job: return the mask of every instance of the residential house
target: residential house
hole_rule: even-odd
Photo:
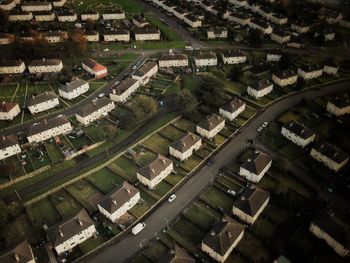
[[[246,160],[240,167],[239,174],[243,177],[244,177],[249,181],[256,183],[260,181],[260,180],[266,173],[270,168],[272,164],[272,158],[268,155],[267,154],[256,151],[253,155]]]
[[[293,70],[284,70],[286,71],[281,71],[273,74],[272,77],[273,82],[278,85],[278,86],[283,87],[294,84],[297,82],[298,76],[297,72],[296,72]]]
[[[342,257],[346,257],[349,253],[350,235],[349,225],[336,216],[334,215],[330,215],[325,212],[321,212],[316,218],[312,220],[309,227],[309,231],[314,234],[318,238],[323,239],[338,255]]]
[[[225,120],[222,116],[214,114],[204,120],[196,125],[196,132],[202,136],[208,139],[211,139],[217,135],[225,126]]]
[[[102,18],[105,20],[118,20],[125,19],[125,12],[124,12],[120,10],[117,9],[115,10],[108,11],[107,9],[102,15]]]
[[[111,94],[110,92],[110,99],[116,102],[124,102],[137,90],[140,85],[140,83],[137,79],[130,77],[128,77],[128,78],[120,82],[117,86],[113,87],[112,92]]]
[[[41,2],[25,2],[21,3],[21,7],[22,11],[33,12],[45,11],[49,11],[52,10],[52,4],[49,2],[43,1],[39,1]]]
[[[156,40],[160,40],[160,37],[161,33],[159,29],[154,27],[143,27],[145,28],[140,28],[135,30],[134,33],[136,42],[137,41],[143,41]]]
[[[263,17],[268,20],[270,20],[272,15],[273,15],[273,12],[271,8],[267,6],[261,6],[257,11],[257,13],[261,15]]]
[[[310,28],[311,27],[304,22],[299,20],[297,21],[292,22],[291,27],[291,29],[296,31],[298,33],[303,34],[307,33],[310,29]]]
[[[96,11],[92,10],[88,10],[81,13],[81,20],[84,21],[90,20],[91,21],[95,21],[99,19],[99,13]]]
[[[190,12],[183,9],[179,7],[174,7],[176,8],[172,9],[172,12],[178,19],[183,20],[185,15],[189,14]]]
[[[161,58],[159,60],[159,67],[187,67],[188,65],[188,58],[186,54],[176,54],[170,53],[172,54],[163,54]]]
[[[337,96],[327,101],[327,103],[326,110],[330,113],[336,116],[340,116],[345,114],[349,114],[350,112],[350,99],[348,94],[346,92],[345,94],[341,96]]]
[[[4,120],[9,121],[13,120],[21,111],[20,107],[19,107],[18,103],[8,102],[3,101],[0,105],[0,120]]]
[[[54,8],[59,7],[63,7],[65,5],[66,1],[67,0],[50,0],[50,1],[52,4]]]
[[[75,114],[77,121],[83,124],[84,125],[88,125],[96,120],[106,116],[115,108],[114,102],[108,98],[104,97],[101,98],[93,100],[89,103],[86,105],[81,107],[81,109]]]
[[[251,21],[251,17],[246,13],[240,12],[234,12],[230,14],[227,19],[228,19],[228,21],[237,23],[238,24],[245,26],[245,25],[249,25],[250,21]]]
[[[36,261],[32,250],[27,240],[23,240],[23,241],[18,244],[17,244],[1,254],[0,257],[0,262],[5,263],[35,263]]]
[[[25,71],[26,67],[23,61],[21,60],[9,60],[5,61],[0,61],[0,74],[21,74]]]
[[[337,75],[338,70],[339,68],[339,64],[337,63],[332,59],[328,59],[324,64],[323,72],[329,75]]]
[[[142,28],[150,24],[149,23],[144,17],[143,17],[139,15],[135,15],[132,20],[135,26],[139,27],[137,28]]]
[[[153,61],[149,61],[142,65],[137,71],[132,74],[132,78],[137,80],[138,81],[140,85],[144,85],[148,83],[152,77],[156,75],[158,71],[158,65],[157,63]]]
[[[0,9],[5,11],[9,11],[16,7],[16,0],[4,0],[0,2]]]
[[[272,31],[272,32],[270,36],[271,40],[275,41],[280,44],[284,44],[290,41],[291,35],[286,32],[286,31],[276,28]]]
[[[221,55],[222,59],[224,64],[234,64],[245,63],[246,61],[246,56],[242,51],[238,50],[226,50],[228,51],[224,51]]]
[[[218,39],[227,38],[228,32],[227,28],[225,27],[210,27],[207,31],[207,38],[210,39]]]
[[[282,14],[277,13],[273,13],[275,14],[272,14],[270,18],[271,22],[272,22],[278,25],[283,25],[287,23],[288,21],[288,17]]]
[[[31,74],[49,73],[53,73],[62,71],[63,67],[63,65],[62,60],[58,59],[47,59],[43,58],[43,59],[34,60],[28,65],[28,69]]]
[[[89,90],[89,84],[87,81],[77,78],[76,79],[59,88],[58,90],[61,97],[66,99],[68,100],[72,100],[85,93]]]
[[[63,42],[68,39],[68,33],[65,31],[49,31],[44,35],[44,39],[49,43],[58,43]]]
[[[268,204],[270,196],[270,194],[262,189],[252,185],[247,187],[246,187],[242,193],[234,203],[233,206],[233,214],[239,218],[243,221],[251,225],[256,221],[259,216],[263,211]]]
[[[314,35],[315,38],[320,37],[320,36],[323,37],[325,42],[332,41],[334,40],[335,36],[335,32],[333,28],[328,28],[328,27],[326,28],[319,28],[315,30]]]
[[[99,32],[95,31],[87,31],[83,33],[84,36],[88,42],[98,42],[99,40]]]
[[[213,66],[217,66],[217,57],[215,53],[211,52],[200,52],[200,53],[194,56],[194,61],[197,68],[200,67]]]
[[[290,41],[285,45],[288,47],[293,48],[302,49],[306,47],[306,43],[304,39],[304,38],[293,36],[295,35],[291,35]]]
[[[115,222],[129,210],[137,204],[140,199],[140,192],[137,188],[125,181],[124,180],[123,184],[118,187],[108,195],[101,200],[97,205],[100,212],[110,220],[113,222]]]
[[[187,14],[189,15],[184,16],[184,20],[183,21],[187,24],[193,28],[197,28],[202,26],[202,21],[193,15],[191,14]]]
[[[172,250],[168,250],[157,262],[158,263],[195,263],[196,261],[183,249],[176,243],[175,242],[174,247]]]
[[[14,22],[25,21],[29,21],[33,19],[33,14],[34,13],[20,10],[11,10],[9,14],[8,15],[8,20]]]
[[[258,99],[272,92],[273,88],[273,84],[270,80],[266,80],[265,79],[254,82],[247,87],[247,94],[251,96]]]
[[[323,73],[323,68],[318,65],[306,65],[304,66],[300,66],[298,69],[298,76],[304,79],[304,80],[308,80],[320,77]]]
[[[279,50],[275,50],[267,52],[267,56],[266,61],[271,62],[279,62],[282,56],[282,52]]]
[[[130,41],[130,33],[128,30],[120,28],[118,28],[118,29],[106,31],[103,35],[104,41],[109,42],[113,41],[128,42]]]
[[[170,144],[169,149],[169,153],[180,160],[183,161],[187,160],[193,153],[193,151],[197,150],[201,147],[202,141],[200,137],[190,132],[187,132],[183,137],[176,141]]]
[[[85,71],[92,75],[97,79],[103,78],[104,77],[108,75],[108,72],[106,67],[100,64],[94,60],[89,58],[89,59],[86,60],[82,62],[82,66]]]
[[[34,143],[38,143],[54,137],[59,135],[68,133],[73,130],[71,124],[66,116],[62,115],[57,116],[49,119],[45,119],[41,121],[30,126],[27,133],[27,139],[30,144]]]
[[[15,135],[11,135],[7,136],[2,135],[1,137],[0,135],[0,160],[2,160],[14,155],[15,155],[21,152],[21,149],[18,143]]]
[[[57,96],[54,92],[46,92],[35,96],[33,95],[28,101],[27,106],[31,114],[35,114],[44,111],[48,110],[55,107],[59,105],[59,100]]]
[[[303,148],[310,144],[310,143],[314,141],[315,137],[315,133],[311,130],[298,123],[294,121],[291,121],[282,126],[281,133],[284,137],[291,141],[295,144]]]
[[[76,246],[97,234],[97,232],[93,221],[90,217],[85,209],[82,209],[81,211],[68,218],[65,219],[54,225],[50,227],[46,230],[47,234],[47,238],[56,251],[58,255],[62,255],[64,252],[68,252]]]
[[[346,153],[341,150],[338,148],[330,144],[325,142],[321,142],[313,146],[311,150],[310,155],[316,160],[322,163],[331,170],[338,172],[342,167],[346,165],[349,159],[349,158]]]
[[[201,246],[202,251],[207,254],[213,259],[218,262],[222,263],[226,261],[226,260],[242,238],[244,234],[245,225],[238,223],[229,217],[225,215],[221,220],[217,221],[208,234],[204,238],[202,241]]]
[[[147,164],[138,169],[136,174],[139,181],[150,189],[154,189],[158,184],[170,174],[173,172],[173,162],[169,159],[159,154],[158,154],[156,158]]]
[[[75,22],[78,18],[76,13],[72,10],[64,10],[58,13],[57,14],[57,18],[59,22]]]
[[[229,103],[224,105],[219,108],[219,112],[222,116],[231,121],[232,121],[240,114],[245,110],[246,104],[245,102],[237,97],[234,98],[234,99],[229,102]]]
[[[0,32],[0,45],[6,45],[10,44],[14,42],[15,38],[13,34],[5,33]]]
[[[228,2],[237,6],[242,7],[246,7],[248,5],[248,1],[246,0],[229,0]]]
[[[34,15],[35,21],[40,22],[45,22],[54,21],[56,17],[54,12],[50,11],[41,11],[39,12],[35,12]]]
[[[42,38],[42,34],[38,32],[29,30],[31,31],[23,31],[17,34],[17,39],[22,41],[25,42],[29,42],[40,39]]]
[[[262,20],[256,19],[257,18],[252,18],[249,23],[249,26],[254,29],[256,29],[260,31],[265,35],[266,34],[271,34],[273,29],[272,28],[268,23]]]

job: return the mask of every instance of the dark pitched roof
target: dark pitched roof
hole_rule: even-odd
[[[139,28],[134,30],[134,34],[153,34],[160,33],[160,30],[158,28],[152,27],[145,27],[143,28]]]
[[[43,59],[34,60],[28,65],[31,66],[39,66],[54,65],[58,65],[62,63],[62,60],[56,59],[47,59],[43,58]]]
[[[300,70],[301,69],[305,72],[311,72],[319,70],[320,70],[323,68],[319,65],[314,64],[310,64],[308,65],[304,65],[300,66]]]
[[[154,179],[156,177],[170,165],[172,164],[172,161],[169,159],[159,154],[158,155],[154,160],[153,160],[139,169],[138,169],[137,173],[138,173],[150,180]]]
[[[120,94],[122,94],[137,82],[138,82],[137,80],[130,77],[128,77],[128,78],[123,81],[122,81],[114,88],[116,92],[116,94],[122,95]]]
[[[286,79],[297,75],[297,71],[296,73],[294,70],[284,70],[286,71],[281,71],[273,74],[280,79]]]
[[[345,248],[350,250],[350,233],[349,226],[347,225],[335,216],[332,216],[324,212],[322,212],[311,222],[316,225],[330,236]]]
[[[314,132],[311,130],[298,123],[294,121],[289,121],[291,122],[286,123],[283,127],[293,133],[299,137],[304,138],[302,139],[307,139],[314,135]]]
[[[220,27],[216,26],[218,27],[210,27],[208,30],[208,32],[213,32],[215,34],[221,34],[223,32],[227,32],[227,28],[225,27]]]
[[[34,260],[34,258],[31,247],[30,246],[27,241],[28,240],[25,240],[13,247],[8,250],[0,255],[0,262],[3,263],[26,263],[32,260]]]
[[[213,114],[205,120],[197,124],[200,127],[206,130],[210,131],[214,129],[220,124],[225,121],[223,117],[219,115]]]
[[[222,53],[224,57],[242,57],[245,56],[243,57],[247,56],[240,50],[228,50],[226,51],[225,51]]]
[[[272,85],[272,82],[270,80],[266,80],[265,79],[257,81],[250,85],[249,86],[254,89],[257,90],[262,90]]]
[[[0,112],[8,113],[6,112],[8,112],[19,104],[15,103],[7,102],[3,101],[0,105]]]
[[[93,221],[88,214],[84,208],[81,211],[74,215],[70,217],[65,219],[58,223],[48,228],[47,231],[48,239],[53,246],[56,246],[68,240],[72,237],[93,225],[94,225]]]
[[[141,66],[133,75],[140,77],[142,77],[150,71],[153,67],[157,66],[157,63],[153,61],[150,61],[146,63]]]
[[[116,211],[140,191],[137,188],[130,184],[125,181],[123,181],[125,182],[110,194],[102,199],[98,204],[111,214],[112,214]]]
[[[17,140],[15,135],[11,135],[7,136],[0,136],[0,149],[6,149],[4,148],[10,147],[14,145],[18,144]]]
[[[166,253],[161,257],[157,263],[195,263],[195,259],[194,259],[183,250],[180,246],[175,243],[174,248],[174,250],[171,250]]]
[[[183,137],[176,141],[170,144],[171,147],[183,153],[184,152],[186,151],[201,139],[200,137],[190,132],[187,132]]]
[[[344,161],[348,158],[347,154],[338,148],[326,142],[322,142],[317,144],[312,148],[319,152],[325,156],[326,156],[332,160],[337,163],[340,163]]]
[[[31,136],[53,128],[56,127],[63,125],[67,123],[70,123],[67,117],[63,115],[60,115],[50,119],[44,119],[44,120],[34,124],[29,127],[28,131],[27,136]]]
[[[82,117],[85,117],[100,109],[113,102],[112,100],[106,97],[102,97],[102,98],[95,100],[92,101],[80,109],[76,114]]]
[[[231,113],[232,113],[236,111],[241,107],[246,104],[245,103],[245,102],[237,97],[236,97],[228,103],[220,107],[222,109]]]
[[[59,89],[68,93],[71,92],[89,82],[86,81],[78,78],[68,83],[64,86],[60,87]]]
[[[272,34],[273,34],[283,37],[289,36],[291,34],[289,34],[285,31],[279,28],[274,28]]]
[[[143,23],[141,24],[145,23],[148,23],[148,21],[143,17],[139,15],[135,15],[134,17],[133,15],[133,20],[137,21],[139,23]]]
[[[51,92],[45,92],[40,94],[36,96],[32,96],[28,101],[27,105],[28,107],[31,106],[35,105],[48,101],[52,100],[57,98],[57,96],[54,92],[50,91]]]
[[[159,59],[162,60],[188,60],[188,58],[186,54],[163,54],[161,58]]]
[[[215,53],[211,52],[200,52],[200,53],[194,56],[195,60],[198,59],[217,59],[217,57]]]
[[[251,186],[252,187],[246,187],[241,196],[236,201],[233,206],[239,209],[245,213],[253,217],[254,217],[259,210],[269,197],[270,195],[269,193],[259,188]]]
[[[253,156],[252,157],[247,159],[241,166],[242,167],[247,170],[257,175],[261,173],[266,166],[272,161],[272,159],[269,155],[259,152],[255,152]]]
[[[341,96],[336,96],[332,98],[329,100],[331,103],[339,108],[344,108],[350,106],[350,95],[349,97],[348,93],[345,93]]]
[[[224,215],[223,219],[218,221],[211,230],[204,238],[201,242],[205,244],[220,255],[224,255],[235,241],[238,237],[244,230],[244,226],[236,222],[232,219]]]
[[[21,60],[4,60],[0,61],[0,67],[17,67],[22,65],[23,63],[23,61]]]

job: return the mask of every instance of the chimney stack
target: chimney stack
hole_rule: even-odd
[[[231,239],[232,238],[232,234],[229,230],[227,233],[227,237]]]
[[[117,203],[115,199],[112,199],[113,204],[116,205],[117,205]]]
[[[79,217],[78,219],[79,225],[82,226],[83,226],[83,223],[81,219]]]
[[[16,253],[14,253],[14,257],[16,262],[20,262],[20,259],[18,254]]]

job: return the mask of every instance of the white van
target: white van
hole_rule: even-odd
[[[138,223],[134,228],[133,226],[132,231],[133,235],[136,235],[140,232],[146,227],[146,223],[142,222],[143,223]]]

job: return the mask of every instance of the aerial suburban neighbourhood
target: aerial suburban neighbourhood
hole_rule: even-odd
[[[0,0],[0,263],[120,263],[184,263],[205,262],[238,263],[349,263],[350,257],[350,0],[342,0]]]

